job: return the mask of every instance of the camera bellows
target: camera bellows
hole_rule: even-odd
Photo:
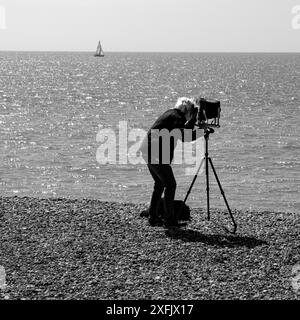
[[[219,122],[221,110],[220,103],[220,101],[209,101],[201,97],[198,103],[200,106],[197,119],[199,124],[210,124],[219,127]]]

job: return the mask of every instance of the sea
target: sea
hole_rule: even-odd
[[[18,196],[23,197],[85,199],[149,204],[153,182],[146,165],[119,162],[103,164],[97,160],[97,153],[103,142],[99,137],[105,128],[117,134],[120,122],[127,123],[129,133],[132,129],[147,130],[161,113],[174,106],[178,98],[200,96],[221,101],[221,113],[220,126],[209,138],[209,152],[231,209],[285,212],[298,212],[300,208],[299,186],[300,180],[300,53],[106,53],[105,58],[97,58],[88,52],[0,52],[0,196]],[[185,163],[173,166],[177,184],[176,199],[184,199],[193,177],[186,174]],[[197,179],[187,203],[192,207],[206,207],[205,175],[201,174]],[[210,170],[210,199],[212,208],[226,208],[220,190]]]

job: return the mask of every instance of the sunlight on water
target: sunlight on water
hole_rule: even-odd
[[[173,106],[179,96],[201,95],[222,100],[221,128],[210,138],[210,152],[231,207],[283,211],[296,211],[300,209],[299,184],[300,150],[299,146],[300,94],[299,86],[300,72],[300,54],[111,54],[100,60],[86,53],[0,53],[0,101],[1,145],[0,186],[1,195],[11,195],[49,197],[93,198],[106,200],[140,202],[149,202],[152,186],[152,180],[145,167],[128,165],[99,165],[96,160],[96,152],[99,145],[95,139],[100,126],[116,129],[119,120],[128,121],[129,127],[147,129],[159,114]],[[205,194],[204,177],[200,176],[194,188],[188,203],[193,206],[205,206]],[[175,166],[175,172],[178,182],[177,199],[183,198],[192,180],[192,176],[184,176],[184,166]],[[223,207],[222,197],[212,178],[212,207]]]

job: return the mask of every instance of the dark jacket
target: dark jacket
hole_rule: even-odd
[[[144,160],[148,163],[157,164],[170,164],[172,161],[174,156],[174,152],[178,140],[185,142],[193,141],[203,135],[202,130],[194,130],[194,122],[188,126],[186,124],[187,122],[184,113],[177,109],[169,109],[160,116],[150,128],[145,139],[144,140],[140,149],[143,155]]]

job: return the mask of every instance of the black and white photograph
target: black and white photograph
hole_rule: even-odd
[[[142,318],[148,316],[190,316],[206,301],[300,301],[300,40],[300,0],[31,0],[0,0],[0,300],[4,303],[11,301],[105,301],[102,316],[109,318]]]

